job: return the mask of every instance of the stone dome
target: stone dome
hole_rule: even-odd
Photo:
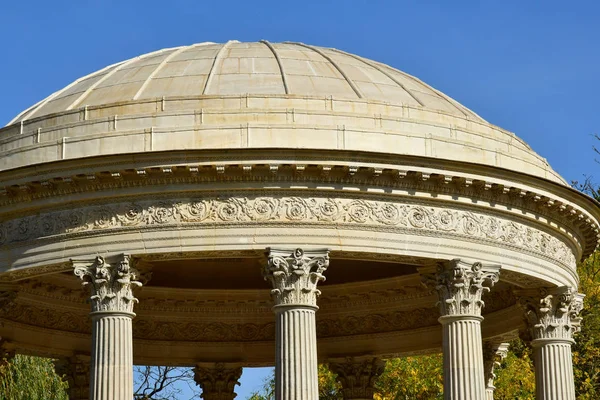
[[[335,49],[331,49],[296,43],[243,43],[232,41],[225,44],[207,42],[155,51],[112,65],[81,78],[43,100],[14,119],[12,123],[70,110],[83,106],[93,106],[165,97],[256,94],[344,98],[372,100],[425,108],[479,121],[484,121],[470,110],[416,78],[383,64]]]
[[[94,359],[91,377],[110,359],[130,372],[132,365],[215,366],[266,366],[278,361],[285,327],[276,306],[320,309],[304,326],[302,343],[313,349],[312,359],[327,361],[370,355],[384,358],[433,352],[453,342],[438,323],[456,311],[480,326],[463,343],[504,342],[526,328],[521,296],[546,300],[574,296],[578,284],[577,263],[595,250],[600,233],[600,209],[597,203],[565,184],[540,156],[513,134],[492,125],[438,91],[393,68],[340,51],[292,43],[206,43],[158,51],[119,63],[80,79],[17,116],[0,135],[0,351],[49,356],[77,366]],[[118,329],[104,323],[99,315],[119,318]],[[458,278],[455,292],[443,270]],[[89,295],[82,291],[78,277],[84,279]],[[483,279],[494,288],[484,294]]]
[[[549,167],[548,163],[515,135],[488,123],[472,111],[416,78],[384,64],[338,50],[295,43],[243,43],[232,41],[223,44],[206,42],[151,52],[107,67],[79,79],[16,116],[0,133],[0,170],[56,160],[117,153],[206,148],[280,147],[353,150],[431,157],[488,165],[515,170],[565,184],[564,180]],[[114,146],[115,136],[128,136],[127,141]],[[151,146],[142,133],[152,129]]]

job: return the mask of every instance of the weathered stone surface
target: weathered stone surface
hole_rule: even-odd
[[[499,342],[485,341],[483,347],[484,369],[485,376],[486,400],[494,400],[494,392],[495,388],[494,383],[496,376],[494,373],[494,369],[499,366],[502,361],[507,355],[509,347],[509,343],[503,342]]]
[[[318,282],[325,280],[324,273],[329,264],[329,250],[314,250],[308,251],[298,248],[291,252],[287,250],[267,249],[267,264],[263,272],[264,278],[270,282],[273,287],[271,294],[274,300],[275,306],[299,306],[316,307],[317,298],[321,293],[317,288]]]
[[[580,328],[581,318],[579,314],[582,309],[584,295],[577,293],[570,286],[557,288],[525,291],[521,292],[520,303],[524,311],[532,341],[536,382],[536,398],[544,400],[575,400],[575,395],[571,346],[574,341],[573,336]]]
[[[342,392],[344,400],[372,400],[375,392],[375,382],[385,369],[385,361],[375,357],[363,357],[356,359],[350,357],[342,361],[330,361],[328,365],[331,371],[337,374],[337,378],[342,386]]]
[[[142,286],[138,280],[138,271],[131,267],[129,255],[121,255],[109,264],[103,257],[97,256],[93,262],[73,261],[74,274],[83,280],[83,285],[90,287],[91,316],[92,320],[92,343],[90,371],[89,396],[91,400],[120,399],[129,399],[133,397],[133,341],[132,332],[133,304],[138,301],[133,295],[132,286]]]
[[[233,400],[237,395],[234,390],[236,385],[239,385],[239,380],[242,374],[242,367],[226,365],[222,363],[217,363],[211,366],[203,365],[197,365],[194,369],[194,380],[202,389],[201,398],[205,400]]]

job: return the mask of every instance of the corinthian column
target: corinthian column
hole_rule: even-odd
[[[92,341],[90,371],[90,385],[89,392],[91,400],[131,400],[133,396],[133,369],[132,330],[133,306],[137,301],[132,292],[132,286],[142,286],[138,279],[138,272],[130,266],[130,256],[122,255],[112,263],[106,262],[103,257],[98,256],[93,262],[73,261],[74,273],[82,279],[84,286],[89,286],[91,294]]]
[[[494,369],[498,366],[500,366],[501,361],[507,356],[509,345],[509,343],[486,342],[483,347],[485,378],[486,382],[485,385],[486,395],[485,400],[493,400],[495,387],[494,382],[496,376],[494,373]]]
[[[552,290],[541,290],[535,295],[520,298],[520,303],[524,310],[531,336],[534,355],[534,362],[536,382],[536,400],[575,400],[575,393],[572,360],[571,346],[574,342],[573,334],[579,330],[581,318],[577,316],[582,308],[584,295],[575,293],[568,286]]]
[[[89,399],[90,385],[90,356],[76,355],[69,358],[56,360],[54,363],[56,373],[60,376],[67,382],[69,387],[68,390],[70,400],[85,400]]]
[[[338,380],[342,386],[343,400],[373,400],[375,382],[385,369],[385,362],[377,358],[370,357],[359,359],[349,358],[340,362],[329,361],[329,369],[338,376]]]
[[[238,381],[242,373],[242,367],[238,366],[232,367],[227,367],[222,363],[218,363],[210,366],[207,366],[198,364],[194,369],[194,380],[202,389],[202,393],[201,397],[205,400],[233,400],[237,395],[234,391],[236,385],[240,385]]]
[[[273,308],[276,315],[276,362],[275,367],[276,389],[276,399],[281,400],[318,400],[318,370],[315,313],[318,308],[316,304],[320,292],[317,288],[317,282],[325,280],[323,273],[329,265],[329,251],[325,249],[306,251],[299,248],[293,251],[273,249],[267,249],[268,260],[262,275],[273,285],[271,293],[275,304]]]
[[[444,392],[444,399],[450,400],[477,400],[485,398],[485,387],[481,330],[481,312],[484,305],[482,298],[483,293],[488,292],[491,286],[498,281],[500,266],[484,266],[478,262],[471,264],[458,260],[453,260],[448,263],[439,267],[435,278],[441,316],[439,320],[443,327]]]

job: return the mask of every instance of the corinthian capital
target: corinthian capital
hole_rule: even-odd
[[[197,385],[201,386],[202,390],[202,398],[205,400],[233,400],[237,395],[234,391],[236,385],[239,385],[239,380],[242,373],[242,367],[237,366],[227,367],[222,363],[217,363],[213,366],[209,366],[197,365],[194,369],[194,379]]]
[[[571,287],[562,287],[553,290],[543,289],[538,290],[534,293],[522,291],[519,303],[524,310],[529,329],[533,340],[542,339],[572,340],[573,334],[579,331],[581,320],[579,314],[583,307],[583,301],[584,295],[579,293],[575,293]]]
[[[118,312],[133,313],[133,305],[139,301],[133,296],[132,288],[142,286],[138,280],[140,275],[137,270],[130,266],[130,255],[121,255],[113,263],[109,263],[101,256],[96,257],[93,262],[85,261],[72,260],[75,275],[81,278],[84,286],[89,286],[91,293],[90,299],[92,307],[92,312]]]
[[[54,360],[54,367],[57,374],[65,380],[68,384],[69,399],[74,400],[80,400],[89,399],[90,367],[90,356],[76,355],[71,357],[63,359]]]
[[[329,361],[329,369],[338,376],[338,380],[342,386],[342,391],[345,399],[372,399],[375,391],[374,386],[376,380],[383,372],[385,368],[385,361],[377,358],[367,358],[356,360],[351,357],[339,362]]]
[[[270,281],[273,287],[271,293],[276,305],[302,305],[316,307],[316,301],[321,292],[317,288],[318,281],[325,281],[324,272],[329,264],[329,250],[325,249],[306,251],[299,248],[293,251],[287,250],[267,249],[267,264],[263,271],[264,279]]]
[[[494,372],[495,368],[500,366],[503,359],[508,355],[509,343],[504,343],[484,342],[483,347],[484,369],[487,390],[491,390],[495,389],[494,382],[496,376]]]
[[[437,274],[435,278],[436,289],[438,293],[441,317],[448,316],[481,316],[481,311],[485,304],[482,299],[483,294],[490,291],[490,287],[494,285],[499,279],[500,266],[495,265],[485,266],[478,261],[472,264],[456,259],[446,264],[438,266]]]

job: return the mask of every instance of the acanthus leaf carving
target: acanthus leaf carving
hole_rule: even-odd
[[[500,266],[485,266],[481,263],[477,262],[470,264],[458,259],[456,259],[438,266],[436,278],[436,289],[438,292],[440,313],[442,317],[451,316],[473,316],[480,317],[483,308],[485,304],[482,298],[483,294],[490,291],[490,287],[494,285],[499,279]]]
[[[556,289],[542,289],[537,291],[537,295],[534,293],[524,291],[520,293],[519,303],[525,313],[525,317],[530,331],[531,337],[534,341],[540,339],[573,340],[573,335],[580,330],[581,318],[579,315],[583,307],[583,301],[584,295],[579,293],[575,293],[572,287],[561,287]]]
[[[483,347],[484,369],[486,383],[486,390],[491,390],[492,392],[495,388],[494,383],[496,376],[494,372],[496,367],[500,366],[503,359],[508,355],[509,343],[504,342],[496,343],[485,341]]]
[[[120,256],[118,260],[111,264],[107,263],[103,257],[97,256],[93,262],[79,261],[72,261],[75,275],[82,279],[84,286],[89,286],[91,294],[89,298],[92,308],[92,312],[116,312],[133,313],[133,305],[139,301],[133,295],[132,288],[143,286],[139,279],[139,272],[130,265],[130,256],[125,254]]]
[[[194,379],[197,385],[201,386],[202,390],[202,398],[205,400],[233,400],[237,395],[234,391],[236,385],[240,385],[239,380],[242,373],[242,367],[238,366],[233,367],[229,367],[222,363],[217,363],[211,367],[197,365],[194,369]]]
[[[330,370],[338,375],[338,381],[342,384],[343,399],[372,399],[375,391],[375,382],[385,369],[385,361],[375,357],[361,360],[356,360],[350,357],[342,362],[329,362],[329,366]]]
[[[317,299],[321,292],[317,288],[318,282],[326,280],[324,274],[329,265],[329,251],[325,249],[308,251],[298,248],[292,251],[276,249],[268,249],[267,262],[263,272],[264,279],[270,282],[273,287],[271,293],[276,306],[289,305],[298,305],[316,307]]]

